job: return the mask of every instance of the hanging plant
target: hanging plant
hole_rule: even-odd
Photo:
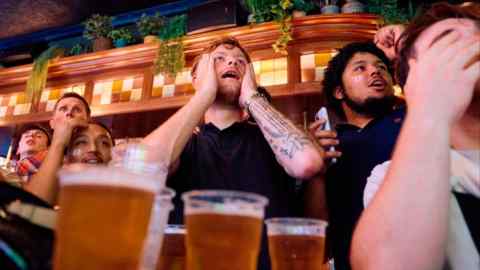
[[[155,74],[162,73],[173,77],[185,67],[185,61],[184,48],[182,39],[186,32],[186,15],[179,15],[169,19],[159,33],[159,37],[160,39],[158,51],[154,66]]]
[[[31,73],[26,86],[26,96],[27,100],[31,102],[34,109],[39,103],[42,91],[45,87],[48,74],[48,70],[49,60],[60,56],[64,54],[64,49],[54,46],[49,48],[41,54],[36,58],[33,64]]]
[[[275,52],[284,54],[288,54],[286,49],[288,42],[292,40],[291,31],[292,25],[291,21],[292,17],[291,13],[294,6],[291,0],[246,0],[245,2],[247,9],[251,12],[249,21],[252,23],[260,23],[274,20],[273,21],[277,22],[279,26],[280,36],[272,46]]]
[[[275,16],[275,20],[279,25],[280,36],[272,46],[275,52],[285,54],[287,54],[287,48],[288,42],[292,40],[291,31],[292,25],[291,21],[292,17],[290,10],[293,6],[292,2],[289,0],[281,0],[278,4],[274,5],[271,10]]]

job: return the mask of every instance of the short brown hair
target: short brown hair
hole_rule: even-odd
[[[222,45],[229,49],[232,49],[236,47],[244,54],[247,61],[249,64],[251,61],[251,59],[249,55],[246,50],[242,47],[237,39],[233,37],[223,37],[212,41],[212,42],[209,46],[202,51],[200,55],[199,55],[194,59],[192,67],[191,72],[190,72],[192,76],[195,74],[199,60],[200,60],[201,55],[208,53],[210,53],[220,46]]]
[[[404,86],[408,77],[409,69],[408,61],[411,57],[415,57],[414,44],[422,32],[435,23],[442,20],[452,18],[462,18],[471,19],[476,22],[477,26],[480,27],[480,4],[471,2],[459,5],[453,5],[444,2],[433,4],[432,7],[423,14],[417,17],[409,24],[404,32],[403,32],[396,45],[399,52],[399,56],[396,65],[396,78],[400,86]]]
[[[90,117],[91,111],[88,103],[84,97],[74,92],[68,92],[64,94],[56,101],[56,102],[54,106],[54,111],[56,110],[58,103],[62,100],[66,98],[75,98],[79,100],[84,104],[87,114],[88,117]]]

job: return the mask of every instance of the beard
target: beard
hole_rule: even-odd
[[[240,89],[237,89],[237,87],[231,86],[225,86],[218,89],[216,97],[216,102],[228,105],[238,105],[238,101],[240,96]]]
[[[344,92],[344,98],[343,100],[348,107],[353,111],[359,114],[371,117],[377,117],[382,116],[392,111],[395,104],[396,98],[394,95],[389,95],[382,97],[369,97],[361,102],[356,101],[352,99]]]

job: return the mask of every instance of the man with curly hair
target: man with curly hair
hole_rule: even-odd
[[[335,126],[336,131],[317,130],[325,121],[321,119],[311,125],[310,130],[326,150],[335,145],[337,151],[332,152],[326,151],[327,158],[336,158],[337,162],[331,164],[326,173],[310,183],[307,194],[317,194],[306,198],[310,209],[324,209],[324,200],[325,194],[328,211],[330,247],[334,257],[336,269],[350,269],[348,258],[348,252],[354,227],[363,209],[362,202],[363,190],[368,176],[373,167],[379,163],[389,159],[398,134],[404,114],[404,108],[394,109],[396,99],[393,92],[390,62],[384,53],[371,42],[362,42],[345,45],[329,63],[325,73],[323,87],[327,100],[327,105],[342,121]]]

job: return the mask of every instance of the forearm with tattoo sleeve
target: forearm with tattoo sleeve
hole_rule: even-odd
[[[312,177],[320,171],[324,166],[323,157],[323,150],[305,133],[297,127],[281,113],[277,110],[264,98],[260,96],[254,96],[249,99],[247,109],[258,124],[265,138],[271,147],[275,155],[277,160],[284,168],[289,175],[296,178],[305,179]]]

